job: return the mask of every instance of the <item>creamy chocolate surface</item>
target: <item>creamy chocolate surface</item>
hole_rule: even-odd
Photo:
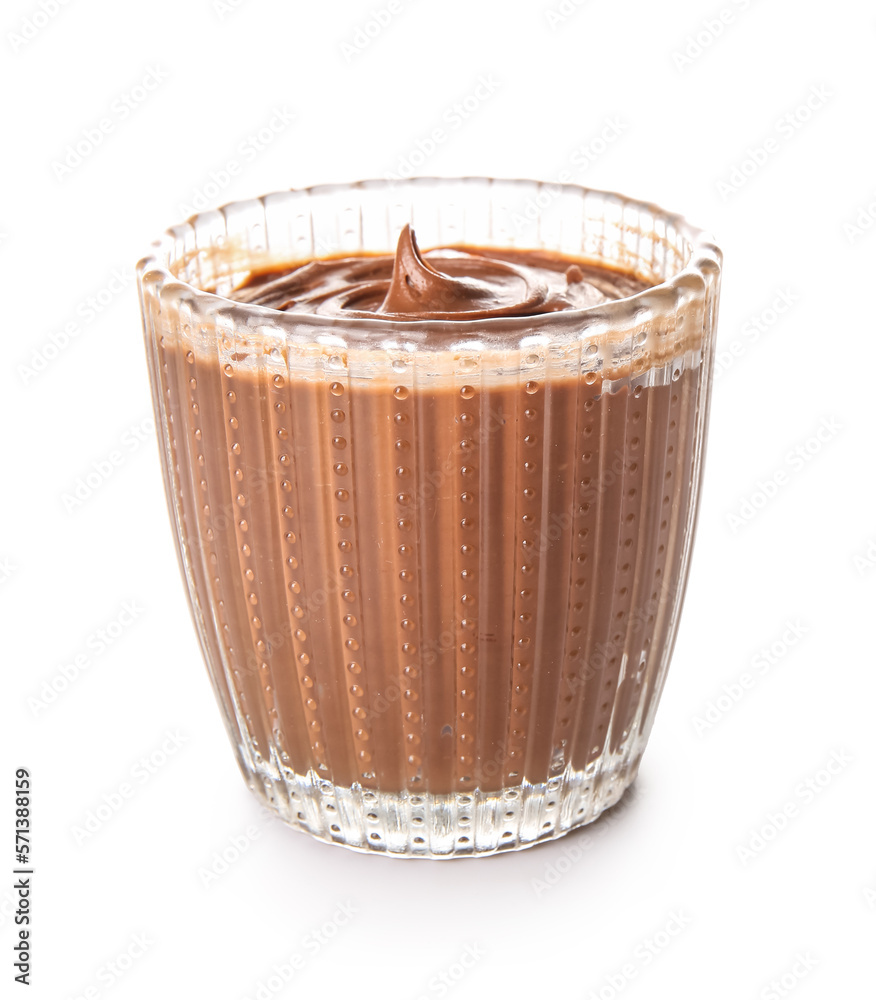
[[[701,366],[675,360],[640,383],[604,383],[598,373],[530,374],[522,370],[484,381],[477,370],[440,380],[419,378],[416,355],[365,379],[348,370],[301,374],[292,354],[249,353],[234,341],[211,353],[162,337],[157,358],[168,411],[179,531],[195,590],[212,598],[199,624],[212,661],[224,665],[221,694],[250,737],[251,751],[268,765],[348,786],[440,794],[540,783],[571,770],[597,774],[600,760],[637,762],[637,738],[654,698],[678,597],[664,583],[676,579],[684,556]],[[404,230],[396,256],[314,260],[290,271],[254,274],[231,297],[279,309],[338,316],[402,319],[483,319],[565,312],[642,290],[635,278],[545,252],[475,249],[419,253],[412,233]]]
[[[295,268],[255,275],[231,294],[234,299],[281,310],[353,318],[386,318],[394,320],[478,320],[505,317],[524,317],[594,306],[641,291],[648,286],[628,275],[542,251],[502,251],[484,248],[440,249],[421,254],[410,226],[403,227],[395,255],[315,260]]]

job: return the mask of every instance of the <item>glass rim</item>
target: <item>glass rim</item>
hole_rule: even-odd
[[[185,222],[169,226],[135,265],[139,285],[153,287],[159,295],[169,293],[194,304],[201,318],[219,315],[247,326],[260,319],[265,326],[285,328],[298,339],[304,327],[329,334],[333,331],[367,334],[381,333],[385,341],[395,335],[408,342],[416,331],[424,334],[453,332],[456,347],[469,338],[499,333],[504,337],[539,333],[545,326],[555,338],[559,329],[581,329],[593,323],[623,328],[649,309],[663,315],[674,309],[680,296],[693,294],[705,295],[709,285],[721,273],[722,253],[711,234],[689,223],[683,215],[669,212],[652,202],[638,200],[615,192],[573,183],[479,175],[447,176],[429,175],[396,180],[378,179],[320,184],[269,192],[256,198],[234,200],[190,216]],[[323,196],[355,191],[386,191],[439,185],[494,182],[515,186],[548,187],[556,191],[580,196],[593,195],[652,216],[668,227],[673,227],[685,242],[686,263],[674,274],[636,293],[587,307],[529,316],[478,319],[424,320],[413,317],[346,317],[278,310],[270,307],[237,301],[217,292],[206,290],[175,275],[169,263],[184,231],[208,216],[224,215],[227,210],[266,203],[267,199],[288,194]],[[578,259],[595,265],[612,267],[603,260],[581,253]],[[540,249],[544,247],[513,246],[514,249]],[[300,262],[322,258],[314,255]]]

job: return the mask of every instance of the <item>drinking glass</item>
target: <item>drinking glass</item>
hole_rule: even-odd
[[[553,839],[600,816],[633,783],[657,708],[678,625],[694,534],[708,413],[721,258],[709,237],[656,206],[584,187],[517,180],[412,178],[278,192],[200,214],[166,232],[137,267],[142,313],[168,505],[194,623],[234,751],[248,786],[289,824],[324,841],[394,856],[441,858],[486,855]],[[244,304],[228,296],[249,274],[318,258],[393,252],[401,228],[410,222],[422,247],[459,246],[550,251],[630,274],[650,286],[641,292],[587,309],[481,321],[327,317]]]

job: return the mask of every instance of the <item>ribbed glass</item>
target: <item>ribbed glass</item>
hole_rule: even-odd
[[[720,273],[720,253],[703,234],[654,206],[571,185],[470,178],[375,182],[278,193],[197,216],[167,232],[137,268],[168,502],[196,628],[240,766],[251,788],[290,824],[332,843],[399,856],[460,857],[525,847],[589,822],[618,800],[635,777],[665,678],[685,587],[701,477]],[[233,302],[223,296],[252,269],[357,251],[390,253],[408,221],[422,247],[459,245],[554,249],[628,271],[655,287],[597,308],[508,321],[410,322],[297,315]]]

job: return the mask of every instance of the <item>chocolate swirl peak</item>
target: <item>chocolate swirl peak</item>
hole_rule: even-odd
[[[395,255],[338,257],[313,260],[299,266],[252,274],[230,296],[236,300],[281,310],[353,318],[384,318],[394,320],[475,320],[522,317],[585,308],[639,292],[646,286],[631,276],[560,255],[536,250],[497,250],[489,248],[444,248],[420,253],[412,227],[405,225],[401,232]]]
[[[532,315],[546,311],[547,285],[523,269],[510,263],[466,254],[462,262],[452,258],[440,260],[446,271],[441,272],[423,259],[410,226],[406,225],[400,234],[389,289],[378,311],[383,314],[405,316],[417,315],[434,319],[481,319],[491,316]]]

